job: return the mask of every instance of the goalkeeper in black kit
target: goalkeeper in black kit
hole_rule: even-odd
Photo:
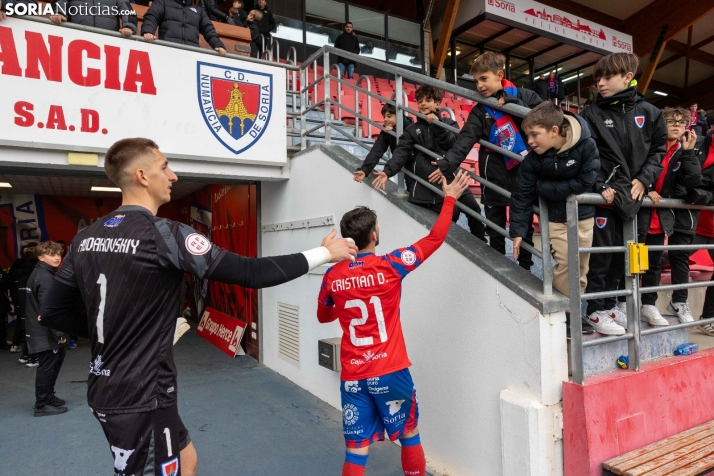
[[[262,258],[247,258],[217,247],[201,234],[187,225],[155,216],[159,207],[171,200],[171,186],[177,179],[157,145],[149,139],[133,138],[118,141],[110,147],[105,156],[105,173],[122,191],[122,206],[77,234],[41,309],[41,324],[57,330],[90,338],[92,352],[88,382],[88,404],[102,427],[109,443],[116,475],[196,475],[198,464],[196,452],[177,410],[177,374],[172,352],[174,330],[180,310],[184,274],[255,288],[274,286],[292,280],[323,264],[352,258],[357,252],[356,246],[348,240],[335,238],[335,230],[322,241],[322,246],[297,254]]]

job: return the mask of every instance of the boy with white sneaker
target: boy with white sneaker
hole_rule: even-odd
[[[623,223],[637,217],[642,234],[647,234],[650,213],[641,209],[642,201],[648,192],[652,190],[662,170],[661,162],[666,152],[667,128],[660,110],[644,101],[644,97],[636,91],[636,83],[633,79],[640,62],[635,54],[615,53],[598,60],[593,73],[598,89],[597,100],[581,113],[598,147],[601,165],[596,184],[596,189],[608,203],[596,208],[593,247],[623,246]],[[586,293],[616,291],[624,274],[624,253],[593,253],[590,259],[590,267],[587,278]],[[624,335],[627,324],[627,315],[616,307],[616,298],[588,300],[587,319],[597,332],[609,335]]]
[[[656,204],[663,198],[686,199],[688,190],[700,185],[702,181],[702,169],[696,154],[695,145],[698,138],[692,129],[685,135],[690,112],[680,107],[662,109],[668,132],[667,152],[662,162],[663,169],[648,197]],[[641,211],[650,213],[649,230],[645,236],[640,234],[638,241],[650,246],[660,246],[664,244],[666,234],[669,245],[688,245],[692,243],[699,215],[699,211],[682,209],[645,208]],[[689,280],[689,251],[669,250],[669,259],[671,266],[671,284],[686,284]],[[646,293],[641,296],[641,319],[655,326],[667,326],[669,321],[662,317],[655,304],[657,300],[657,293]],[[673,290],[672,299],[666,310],[676,315],[681,323],[692,322],[693,317],[687,303],[688,289]],[[647,287],[660,285],[662,251],[649,251],[649,270],[642,276],[641,287]],[[625,309],[624,298],[619,298],[618,306],[623,313]]]

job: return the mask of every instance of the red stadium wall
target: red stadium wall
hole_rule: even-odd
[[[564,458],[564,476],[601,476],[603,472],[601,465],[604,461],[655,442],[705,423],[714,419],[714,407],[711,402],[714,397],[714,380],[711,376],[711,370],[714,366],[714,348],[690,356],[676,357],[645,364],[640,372],[628,371],[616,371],[588,378],[583,386],[568,382],[563,383]]]

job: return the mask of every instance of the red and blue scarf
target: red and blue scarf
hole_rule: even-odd
[[[502,148],[519,155],[523,156],[527,155],[527,149],[525,144],[516,125],[510,116],[506,113],[485,105],[484,108],[493,118],[494,122],[489,135],[489,142]],[[502,79],[502,86],[504,91],[510,95],[517,97],[518,92],[516,87],[513,83],[506,79]],[[504,156],[507,170],[510,170],[519,165],[520,161]]]

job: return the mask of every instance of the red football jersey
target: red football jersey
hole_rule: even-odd
[[[328,322],[338,319],[343,330],[341,349],[342,380],[360,380],[380,376],[410,367],[400,321],[400,305],[402,280],[425,261],[444,241],[450,225],[455,199],[447,197],[439,217],[430,234],[410,247],[399,249],[383,256],[366,253],[359,254],[354,262],[344,261],[333,266],[324,276],[318,300],[318,321]]]

